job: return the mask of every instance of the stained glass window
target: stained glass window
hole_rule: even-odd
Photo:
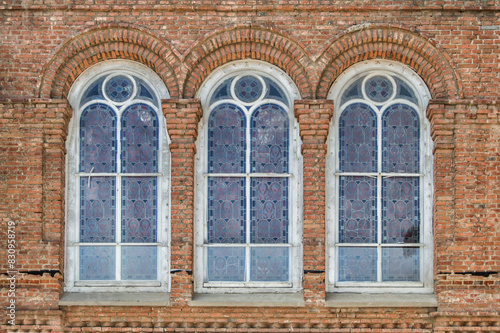
[[[418,99],[411,85],[402,78],[391,73],[357,74],[340,94],[340,112],[337,123],[337,153],[336,189],[338,206],[337,215],[335,274],[337,287],[358,285],[369,286],[375,282],[379,286],[422,281],[421,266],[423,244],[422,239],[422,184],[421,117],[418,111]]]
[[[79,270],[77,274],[79,280],[92,281],[106,280],[117,281],[124,280],[133,281],[158,280],[158,250],[160,246],[159,229],[159,203],[161,175],[159,171],[160,158],[160,131],[158,98],[150,86],[143,80],[133,75],[112,73],[107,75],[102,75],[90,83],[80,99],[81,111],[79,115],[79,156],[78,168],[79,222],[77,247]]]
[[[207,125],[207,193],[206,218],[204,226],[206,235],[204,240],[206,272],[204,282],[209,283],[230,284],[247,283],[288,283],[290,279],[290,190],[289,178],[290,148],[290,133],[288,99],[280,85],[268,77],[253,74],[235,76],[224,79],[209,98],[211,104]]]

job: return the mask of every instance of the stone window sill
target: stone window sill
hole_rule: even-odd
[[[227,307],[304,307],[305,305],[304,299],[302,293],[295,293],[293,294],[194,294],[190,305],[193,306]]]
[[[131,293],[86,293],[64,292],[59,301],[60,306],[170,306],[170,293],[149,293],[145,292]]]
[[[435,294],[378,294],[356,293],[328,293],[326,299],[325,307],[343,307],[341,308],[350,307],[437,307],[438,305]]]

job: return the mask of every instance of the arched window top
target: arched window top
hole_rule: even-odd
[[[201,99],[205,111],[209,110],[215,103],[225,100],[231,100],[247,109],[249,109],[257,104],[264,103],[269,100],[278,101],[282,103],[286,108],[291,109],[293,105],[293,100],[300,98],[298,89],[294,83],[285,72],[274,66],[261,61],[249,60],[231,62],[214,71],[207,79],[201,87],[196,96]]]

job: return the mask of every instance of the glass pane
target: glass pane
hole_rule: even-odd
[[[396,98],[400,98],[409,100],[414,103],[418,105],[418,100],[415,95],[412,88],[408,85],[398,78],[394,77],[394,78],[397,83],[397,93],[395,97]]]
[[[251,248],[251,254],[250,271],[251,277],[251,281],[279,281],[284,282],[289,280],[289,248],[271,247],[262,248]]]
[[[420,255],[419,248],[382,248],[382,277],[383,281],[420,281]]]
[[[373,282],[377,281],[377,248],[349,247],[341,247],[339,250],[339,282],[353,281],[361,282],[366,281]]]
[[[122,280],[157,280],[157,246],[123,246],[121,256],[121,264]]]
[[[105,89],[106,95],[113,101],[117,103],[123,102],[127,100],[132,96],[133,92],[133,82],[127,77],[122,75],[118,75],[113,77],[106,82]]]
[[[251,185],[251,243],[288,243],[288,178],[252,178]]]
[[[80,242],[115,242],[115,216],[116,204],[115,200],[116,186],[116,181],[114,177],[94,177],[84,177],[80,179]]]
[[[383,238],[383,243],[418,243],[420,230],[419,182],[419,178],[415,177],[391,177],[383,179],[382,186]]]
[[[243,112],[233,105],[229,104],[223,104],[218,106],[211,112],[208,123],[208,168],[210,173],[245,173],[245,157],[246,137],[245,133],[246,121]]]
[[[156,242],[157,236],[157,181],[156,177],[122,177],[122,242]]]
[[[245,248],[208,248],[208,281],[244,281],[245,275]]]
[[[288,172],[289,130],[288,119],[288,115],[284,109],[276,105],[270,104],[265,104],[258,108],[254,113],[252,117],[251,132],[251,145],[252,143],[251,158],[252,172],[273,173],[284,173]]]
[[[231,78],[225,81],[220,85],[218,87],[213,94],[210,101],[210,105],[217,101],[225,99],[229,99],[231,98],[230,93],[230,87],[231,83],[234,78]]]
[[[419,173],[419,139],[420,135],[419,124],[419,119],[418,115],[414,109],[404,104],[396,104],[387,109],[382,118],[383,130],[382,149],[383,172],[394,172]]]
[[[80,280],[115,280],[115,257],[116,259],[115,247],[111,246],[80,246],[80,256],[79,261],[80,265],[79,270]]]
[[[354,99],[362,99],[363,97],[361,90],[361,84],[363,80],[363,78],[359,78],[353,83],[352,83],[348,89],[346,89],[342,95],[340,104],[343,104],[348,101]]]
[[[151,107],[144,104],[135,104],[124,111],[121,122],[122,130],[122,147],[121,151],[122,155],[122,172],[133,173],[145,173],[158,171],[158,119],[155,112]]]
[[[102,104],[94,104],[84,109],[80,119],[80,172],[116,172],[116,116],[113,110],[109,106]]]
[[[339,120],[339,148],[340,170],[344,172],[377,172],[377,118],[374,112],[366,105],[360,103],[356,103],[347,107],[343,112]]]
[[[373,243],[377,242],[377,194],[376,179],[369,177],[340,177],[339,200],[339,243]]]
[[[246,212],[245,193],[245,178],[209,178],[208,191],[208,243],[245,243],[245,216]]]
[[[268,89],[266,93],[265,98],[274,99],[278,100],[288,105],[288,101],[286,95],[283,91],[276,83],[271,80],[267,78],[263,78],[266,83],[268,87]]]
[[[158,106],[158,102],[153,91],[149,88],[147,84],[146,84],[141,80],[137,78],[135,78],[138,83],[138,92],[137,94],[138,98],[145,99],[149,100],[157,106]]]
[[[86,91],[83,95],[83,96],[81,100],[80,105],[83,105],[92,100],[96,100],[99,99],[104,100],[104,98],[102,94],[102,84],[104,80],[104,76],[102,78],[94,82]]]
[[[378,75],[373,77],[369,78],[365,84],[365,92],[368,98],[377,103],[382,103],[388,101],[393,94],[394,88],[391,82],[387,77]]]
[[[237,80],[235,84],[234,89],[235,96],[240,100],[245,103],[251,103],[259,99],[263,91],[263,87],[261,82],[258,78],[251,76],[245,76]]]

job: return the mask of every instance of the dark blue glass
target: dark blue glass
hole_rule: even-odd
[[[153,92],[148,86],[148,85],[141,80],[137,78],[135,78],[138,84],[138,89],[137,98],[145,99],[152,102],[153,103],[157,106],[159,105],[158,101]]]
[[[377,243],[377,192],[376,179],[369,177],[340,177],[339,194],[339,243]]]
[[[284,173],[288,172],[289,147],[289,121],[287,112],[279,106],[274,104],[264,104],[255,110],[252,116],[251,125],[251,171],[259,173]]]
[[[412,88],[400,79],[398,78],[394,78],[397,84],[397,89],[396,98],[406,99],[418,105],[418,100]]]
[[[250,261],[250,281],[262,281],[271,282],[269,281],[285,282],[289,280],[289,248],[271,247],[261,247],[257,248],[251,248]]]
[[[100,79],[91,84],[91,85],[85,92],[80,102],[81,107],[82,106],[88,102],[95,100],[104,99],[102,92],[102,84],[104,80],[104,77]]]
[[[111,242],[115,242],[115,227],[116,221],[115,217],[116,209],[116,200],[115,196],[116,190],[116,181],[114,177],[99,177],[86,177],[80,178],[80,242],[92,242],[96,243]]]
[[[237,98],[243,102],[247,103],[251,103],[259,99],[262,94],[264,88],[261,82],[258,78],[251,76],[245,76],[237,80],[235,84],[234,91]]]
[[[211,113],[208,122],[208,168],[210,173],[244,173],[246,157],[245,153],[246,145],[246,137],[245,133],[246,121],[243,112],[235,106],[231,104],[223,104],[216,107]]]
[[[419,157],[420,151],[419,143],[420,139],[420,120],[417,112],[412,107],[402,104],[395,104],[388,108],[384,113],[382,117],[382,167],[384,172],[407,173],[418,173],[420,161]]]
[[[113,77],[107,81],[104,88],[107,96],[114,102],[121,103],[131,98],[133,93],[133,82],[127,77],[122,75],[118,75]]]
[[[212,95],[210,102],[210,104],[212,104],[217,101],[225,99],[231,99],[230,87],[232,82],[234,78],[230,78],[225,81],[220,85],[218,86]]]
[[[156,242],[157,238],[157,216],[158,212],[157,203],[157,195],[158,193],[156,177],[123,177],[122,180],[122,242],[138,242],[143,243],[152,242]]]
[[[93,104],[84,109],[80,118],[80,172],[91,172],[95,173],[102,172],[116,172],[116,116],[113,110],[109,106],[102,104]]]
[[[246,212],[245,191],[245,178],[227,178],[209,178],[208,191],[208,219],[207,223],[208,231],[208,243],[245,243],[245,216]]]
[[[365,92],[368,98],[377,103],[382,103],[388,101],[391,97],[395,88],[394,88],[392,83],[387,77],[383,76],[375,76],[368,79],[365,84]]]
[[[342,113],[339,120],[339,148],[340,170],[344,172],[377,172],[377,118],[375,113],[367,105],[360,103],[356,103],[348,106]]]
[[[134,104],[126,109],[123,114],[121,121],[122,127],[121,131],[122,135],[122,146],[121,150],[122,166],[122,172],[133,173],[152,173],[158,171],[158,147],[159,143],[158,134],[158,118],[154,110],[149,106],[145,104]]]
[[[288,178],[252,178],[251,183],[251,243],[288,243]]]
[[[353,83],[346,89],[342,95],[340,103],[343,104],[348,101],[350,100],[357,99],[362,99],[363,97],[362,93],[361,86],[363,79],[364,78],[360,78]]]
[[[420,196],[419,185],[420,179],[417,177],[392,177],[383,179],[382,186],[382,204],[383,222],[382,226],[384,243],[419,243],[420,225],[420,204],[419,206]]]
[[[267,78],[263,78],[268,88],[266,93],[265,98],[270,99],[274,99],[282,102],[288,105],[288,100],[285,93],[283,91],[278,85],[278,84],[271,80]]]

